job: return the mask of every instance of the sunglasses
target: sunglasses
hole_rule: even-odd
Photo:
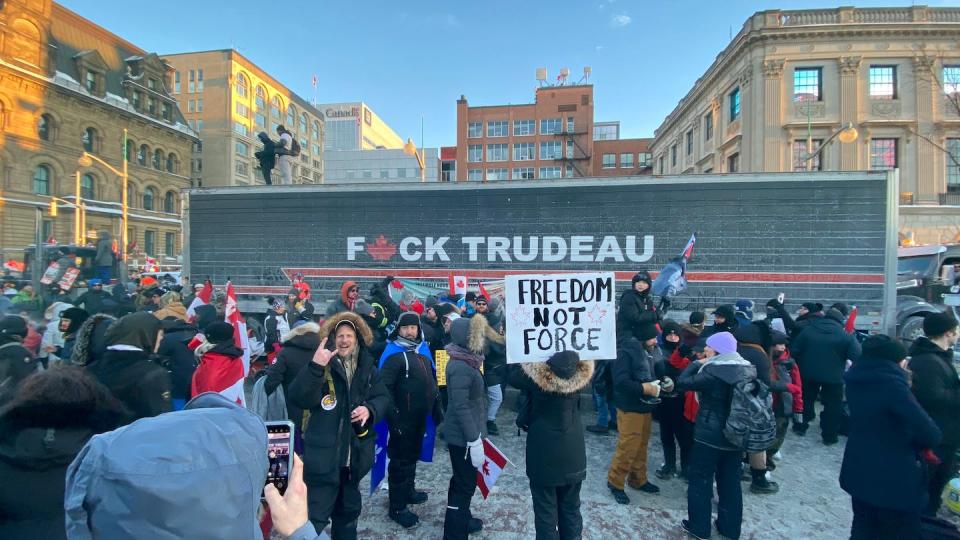
[[[476,305],[479,306],[485,306],[488,304],[485,302],[477,302]]]
[[[359,290],[358,287],[353,287],[349,289],[348,288],[348,292],[357,292]]]

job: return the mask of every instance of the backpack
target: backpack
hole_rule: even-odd
[[[295,157],[300,155],[301,151],[301,147],[299,143],[296,138],[291,135],[291,146],[288,152],[288,155]]]
[[[733,385],[730,403],[730,411],[723,429],[723,433],[727,441],[739,449],[752,453],[764,451],[771,447],[776,438],[776,424],[772,407],[772,396],[767,385],[758,379],[739,381]]]

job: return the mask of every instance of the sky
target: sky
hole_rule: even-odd
[[[169,0],[153,5],[149,13],[131,7],[130,0],[60,0],[61,4],[144,49],[161,54],[233,47],[307,101],[313,101],[312,76],[318,76],[317,103],[364,101],[403,138],[412,137],[420,147],[422,119],[425,147],[456,145],[456,102],[462,93],[472,106],[533,102],[536,85],[535,68],[545,67],[552,82],[562,67],[570,68],[570,82],[578,82],[586,65],[592,67],[596,121],[620,120],[622,138],[649,137],[754,12],[770,9],[812,9],[854,4],[860,7],[911,5],[911,0],[827,3],[791,0],[764,2],[745,0],[433,0],[402,2],[383,0],[325,0],[272,2],[245,0]],[[960,6],[960,0],[931,0],[915,3],[933,6]]]

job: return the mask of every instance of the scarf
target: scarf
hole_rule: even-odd
[[[399,336],[394,340],[397,345],[409,351],[414,351],[418,349],[422,342],[422,340],[412,340]]]
[[[352,385],[352,380],[357,367],[359,352],[359,346],[355,346],[347,355],[339,356],[340,359],[346,373],[348,385]]]
[[[450,344],[446,346],[446,348],[451,360],[457,360],[465,362],[474,369],[479,370],[484,360],[483,356],[477,355],[466,349],[454,344]]]

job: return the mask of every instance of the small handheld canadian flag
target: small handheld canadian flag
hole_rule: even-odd
[[[483,444],[485,457],[484,462],[477,472],[477,486],[484,499],[487,498],[495,483],[510,461],[506,457],[494,444],[487,439],[483,439]]]

